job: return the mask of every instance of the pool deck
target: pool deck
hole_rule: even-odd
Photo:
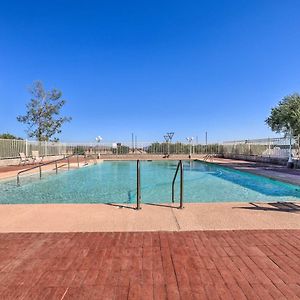
[[[0,166],[0,180],[12,179],[16,179],[17,174],[21,171],[33,167],[37,167],[40,165],[38,164],[28,164],[24,165],[18,165]],[[64,171],[68,169],[67,163],[65,161],[63,162],[59,162],[58,164],[59,172]],[[43,173],[44,171],[48,172],[53,171],[55,170],[55,166],[54,164],[50,164],[42,167]],[[74,158],[70,160],[70,169],[74,169],[78,168],[78,165],[76,159],[75,160]],[[86,162],[84,158],[80,158],[78,162],[79,162],[79,167],[82,167],[86,165]],[[21,176],[25,176],[29,174],[34,174],[39,172],[39,168],[37,168],[27,172],[26,174]],[[98,162],[102,162],[103,160],[98,159]],[[91,165],[92,162],[87,163]],[[46,161],[49,162],[51,161]]]
[[[267,164],[247,161],[217,158],[214,158],[212,162],[218,164],[222,166],[231,168],[242,171],[249,172],[253,174],[260,175],[288,183],[294,184],[300,186],[300,169],[290,169],[284,166],[271,164]]]
[[[270,229],[300,229],[300,201],[291,203],[209,203],[185,204],[182,210],[167,204],[142,204],[142,209],[138,211],[133,208],[135,206],[111,204],[17,204],[0,206],[0,232],[106,232],[125,231],[129,232],[148,231],[182,231],[205,230],[247,230]]]

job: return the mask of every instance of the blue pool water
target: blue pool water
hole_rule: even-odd
[[[51,174],[45,175],[40,181],[37,176],[21,176],[21,185],[17,186],[15,181],[0,182],[0,203],[105,203],[109,202],[120,203],[136,203],[136,161],[115,161],[113,162],[105,162],[95,165],[70,171],[62,171],[57,175]],[[300,200],[300,187],[280,182],[263,177],[222,167],[212,164],[208,164],[195,161],[185,161],[184,166],[184,202],[228,202],[273,201],[291,201]],[[142,202],[154,202],[166,203],[171,201],[171,184],[177,165],[177,161],[156,161],[148,162],[141,162]],[[179,182],[176,182],[176,196],[178,200],[179,188]]]

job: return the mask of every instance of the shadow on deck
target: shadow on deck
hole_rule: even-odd
[[[232,207],[235,209],[240,209],[255,210],[270,211],[289,212],[296,213],[300,212],[300,206],[292,202],[280,202],[260,203],[255,203],[251,202],[249,204],[253,206],[249,207]],[[269,206],[264,206],[267,204]]]

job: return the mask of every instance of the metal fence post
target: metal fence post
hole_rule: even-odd
[[[47,146],[47,141],[45,141],[44,144],[44,156],[47,156],[48,155]]]
[[[28,141],[26,138],[25,143],[25,149],[26,157],[28,157]]]

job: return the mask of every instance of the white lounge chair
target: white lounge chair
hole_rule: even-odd
[[[23,164],[24,166],[25,164],[30,162],[30,159],[26,157],[25,153],[19,153],[20,158],[20,162],[19,165]]]
[[[40,157],[39,155],[39,151],[32,151],[32,155],[33,163],[40,163],[42,162],[44,157]]]

